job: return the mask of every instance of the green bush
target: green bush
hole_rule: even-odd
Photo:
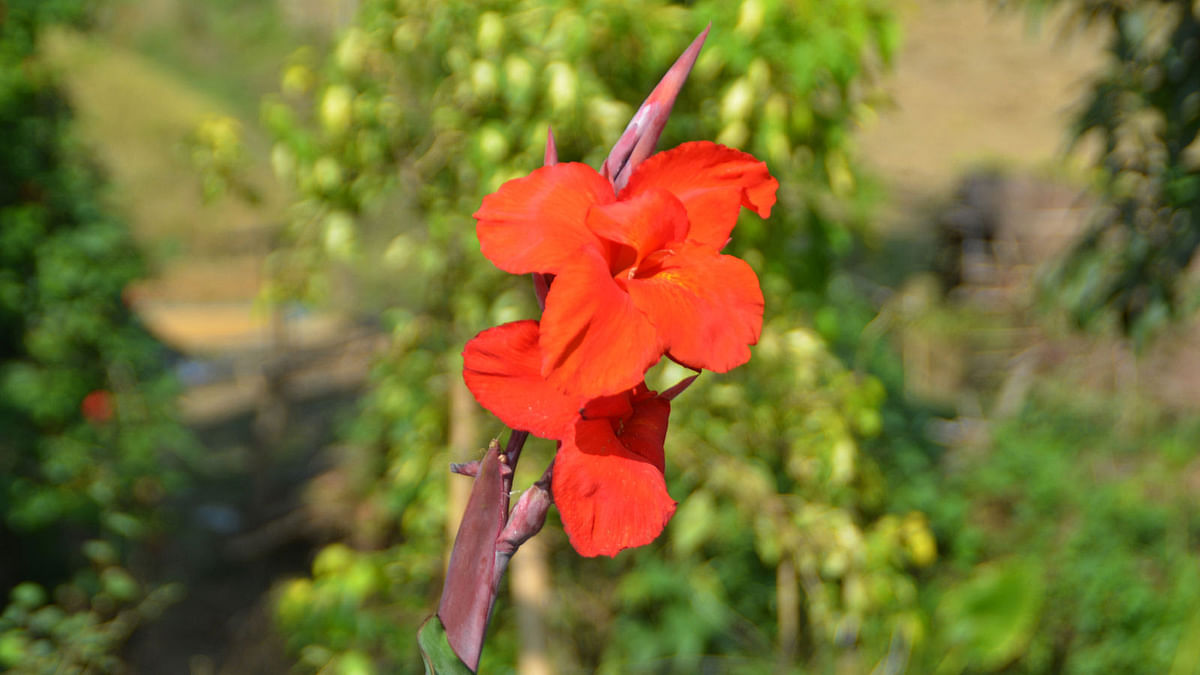
[[[1061,4],[1076,14],[1080,22],[1105,24],[1109,34],[1107,65],[1094,81],[1074,131],[1075,138],[1098,141],[1102,149],[1098,167],[1108,206],[1062,268],[1048,279],[1048,288],[1071,309],[1077,323],[1086,326],[1115,324],[1141,343],[1163,328],[1170,319],[1188,315],[1197,308],[1197,279],[1190,267],[1200,243],[1200,81],[1200,13],[1189,0],[1123,2],[1104,0],[1030,0],[1027,4],[1038,10]]]
[[[103,201],[103,181],[74,136],[70,109],[36,52],[38,31],[49,22],[79,18],[82,2],[5,2],[0,30],[0,160],[0,511],[0,546],[21,553],[0,559],[0,590],[13,599],[0,617],[0,663],[23,672],[61,672],[61,668],[110,670],[114,650],[132,629],[130,613],[145,595],[122,565],[132,544],[152,530],[165,497],[182,485],[180,452],[189,448],[187,437],[172,415],[176,385],[165,367],[165,350],[145,331],[124,301],[125,289],[145,271],[125,226]],[[114,552],[87,582],[75,572],[86,568],[77,550],[92,538]],[[42,588],[59,586],[53,603],[47,604]]]
[[[1043,390],[1023,413],[995,429],[989,446],[952,449],[939,469],[894,487],[894,501],[927,512],[944,555],[921,590],[922,604],[930,609],[931,640],[914,665],[916,672],[968,673],[997,672],[1030,674],[1183,673],[1197,632],[1194,626],[1200,578],[1191,541],[1200,506],[1186,478],[1194,469],[1194,453],[1200,429],[1193,420],[1158,419],[1133,428],[1123,426],[1119,407],[1088,409]]]

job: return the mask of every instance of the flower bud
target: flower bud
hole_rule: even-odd
[[[553,110],[559,112],[573,105],[577,99],[578,78],[574,70],[568,64],[561,62],[553,62],[546,67],[549,78],[547,93]]]
[[[477,99],[490,99],[495,95],[498,88],[498,79],[495,66],[491,62],[483,60],[477,60],[472,63],[471,70],[471,82],[473,91]]]
[[[201,122],[197,131],[198,138],[215,157],[232,158],[240,153],[240,122],[232,117],[222,115],[209,118]]]
[[[870,597],[865,584],[861,576],[857,574],[852,574],[847,576],[843,582],[843,599],[848,610],[852,613],[858,613],[863,612],[869,608]]]
[[[721,101],[721,119],[727,123],[741,121],[750,115],[754,102],[754,92],[749,81],[743,77],[734,82],[727,90]]]
[[[775,93],[768,97],[763,107],[763,111],[762,115],[764,122],[770,123],[782,127],[786,125],[788,117],[788,106],[787,99],[782,93]]]
[[[936,560],[937,554],[937,548],[936,541],[930,531],[924,514],[917,512],[913,512],[905,516],[902,526],[902,530],[905,546],[913,563],[919,567],[925,567]]]
[[[502,18],[495,12],[489,11],[483,13],[479,19],[476,41],[481,53],[490,55],[499,51],[504,37],[505,30]]]
[[[781,163],[787,161],[791,152],[791,148],[789,140],[786,133],[781,129],[777,127],[772,127],[765,132],[763,142],[763,146],[767,159],[774,163]]]
[[[343,543],[334,543],[321,550],[315,558],[312,566],[314,577],[336,576],[342,574],[348,570],[353,562],[353,551]]]
[[[401,21],[397,25],[392,34],[392,45],[395,50],[401,53],[408,53],[413,51],[419,44],[419,33],[412,21]]]
[[[491,124],[482,128],[479,133],[478,141],[481,158],[485,163],[497,163],[507,156],[509,149],[509,143],[504,133]]]
[[[342,38],[337,47],[335,54],[335,62],[342,71],[349,75],[356,75],[362,71],[368,52],[368,45],[366,36],[359,28],[351,28]]]
[[[109,567],[101,572],[101,584],[104,591],[116,599],[125,602],[133,601],[140,592],[140,588],[136,580],[125,570],[119,567]]]
[[[846,485],[853,479],[855,472],[855,462],[857,451],[856,447],[852,440],[844,437],[835,442],[830,457],[830,468],[829,483],[836,486]]]
[[[744,146],[750,134],[749,129],[743,121],[739,120],[725,126],[717,137],[716,142],[723,145],[736,148]]]
[[[793,106],[791,114],[791,124],[792,132],[799,136],[805,136],[812,132],[814,124],[814,117],[811,110],[808,105],[803,103],[799,105]]]
[[[716,78],[725,65],[727,60],[719,44],[711,44],[699,55],[691,74],[691,78],[703,81],[710,81]]]
[[[320,119],[327,132],[337,135],[343,133],[349,126],[352,120],[353,92],[349,87],[342,85],[334,85],[327,88],[322,98],[320,109]]]
[[[313,167],[313,176],[318,188],[325,192],[331,192],[339,187],[342,180],[342,172],[341,167],[337,160],[329,156],[323,156],[316,161]]]
[[[388,265],[397,269],[404,269],[412,263],[417,245],[412,236],[406,233],[400,233],[390,242],[383,255],[383,261]]]
[[[756,57],[750,64],[747,70],[746,77],[754,91],[760,92],[769,90],[771,77],[770,68],[765,59],[761,57]]]
[[[512,55],[506,58],[504,65],[505,73],[505,94],[508,100],[518,105],[522,105],[528,101],[534,82],[534,70],[528,60],[518,56]]]
[[[308,92],[312,87],[314,83],[314,77],[312,71],[307,66],[299,64],[295,64],[290,66],[285,70],[280,83],[281,88],[284,94],[291,96],[299,96]]]
[[[285,583],[276,605],[279,616],[287,620],[293,620],[306,615],[313,603],[313,588],[311,580],[307,578],[297,578]]]
[[[825,161],[825,166],[831,190],[835,196],[845,197],[854,189],[855,179],[845,155],[837,150],[827,155]]]
[[[335,259],[345,260],[352,256],[355,244],[355,231],[354,220],[352,216],[342,211],[336,211],[331,213],[325,218],[323,242],[326,254]]]
[[[376,111],[379,123],[386,128],[393,128],[399,125],[403,119],[403,110],[396,98],[390,95],[385,95],[380,101]]]
[[[279,136],[285,136],[293,132],[295,125],[294,113],[291,107],[276,100],[266,100],[262,107],[262,118],[265,125]]]
[[[748,38],[755,38],[761,30],[764,22],[765,9],[761,0],[743,0],[740,8],[738,20],[734,31]]]

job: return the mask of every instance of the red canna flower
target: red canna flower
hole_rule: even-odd
[[[675,512],[676,504],[667,493],[664,474],[664,445],[671,402],[641,385],[623,395],[625,410],[623,414],[590,419],[582,415],[556,454],[552,484],[553,497],[571,544],[581,555],[592,557],[600,555],[614,556],[622,550],[648,544],[658,537]]]
[[[756,275],[743,260],[721,254],[743,206],[768,217],[779,185],[762,163],[749,154],[701,140],[650,157],[637,168],[618,195],[602,175],[584,164],[568,163],[544,167],[523,178],[511,180],[485,199],[475,215],[482,253],[501,269],[514,274],[538,273],[556,275],[548,293],[538,341],[540,352],[538,373],[559,390],[589,398],[632,390],[663,353],[692,368],[725,372],[747,361],[761,331],[763,300]]]
[[[627,391],[590,400],[558,390],[540,372],[539,324],[527,319],[486,330],[467,343],[463,353],[465,382],[478,401],[511,427],[560,441],[552,477],[552,493],[571,543],[582,556],[613,555],[624,549],[648,544],[659,535],[675,511],[676,503],[668,496],[664,475],[664,443],[670,409],[669,398],[652,393],[641,383]]]
[[[114,407],[112,394],[105,390],[94,390],[86,395],[80,403],[80,410],[85,419],[94,424],[104,423],[112,419],[114,412]]]

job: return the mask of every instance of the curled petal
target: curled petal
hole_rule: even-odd
[[[541,324],[540,343],[542,358],[541,371],[550,383],[568,393],[589,399],[620,393],[643,381],[644,372],[661,357],[663,350],[654,327],[643,313],[636,308],[628,293],[619,287],[610,274],[606,260],[596,250],[580,250],[575,261],[564,267],[551,286]]]
[[[541,354],[538,345],[538,321],[525,320],[506,324],[483,331],[467,343],[463,351],[463,375],[465,383],[478,402],[511,428],[524,430],[541,437],[560,440],[569,434],[585,402],[578,397],[568,396],[547,382],[540,372]]]
[[[620,255],[609,255],[610,269],[615,274],[671,243],[681,241],[687,236],[689,228],[687,213],[677,198],[664,190],[653,189],[645,191],[626,200],[594,207],[588,212],[587,223],[590,230],[599,237],[623,245],[634,252],[633,260],[622,261]]]
[[[771,176],[765,164],[749,154],[707,141],[698,141],[683,144],[671,150],[656,154],[645,161],[632,176],[627,187],[621,193],[622,200],[654,188],[667,190],[677,196],[686,209],[691,226],[688,240],[717,251],[724,247],[737,220],[740,207],[750,208],[763,218],[768,217],[776,199],[778,181]]]
[[[665,472],[664,447],[670,409],[670,400],[648,391],[643,386],[641,395],[634,398],[632,415],[622,422],[618,436],[622,444],[632,452],[655,466],[660,473]]]
[[[635,305],[649,316],[665,349],[673,359],[693,368],[725,372],[746,362],[750,356],[749,346],[757,343],[761,330],[764,303],[757,277],[747,263],[735,257],[713,253],[698,246],[688,246],[679,252],[664,256],[656,268],[647,277],[628,280],[627,287]]]
[[[599,242],[586,226],[586,214],[592,205],[612,202],[615,198],[609,183],[590,167],[577,163],[564,163],[540,168],[525,177],[506,182],[496,192],[485,197],[480,208],[474,215],[477,221],[477,233],[483,254],[499,268],[510,273],[557,273],[564,264],[573,258],[580,247],[597,247]]]
[[[583,556],[615,555],[622,550],[647,544],[657,538],[674,513],[676,505],[667,492],[663,472],[663,447],[670,407],[666,400],[655,397],[635,403],[633,416],[616,432],[611,420],[582,420],[576,424],[574,434],[562,444],[555,459],[552,488],[554,498],[572,546]]]
[[[588,401],[580,412],[581,418],[586,420],[606,418],[622,420],[629,417],[632,413],[632,399],[629,392],[623,392],[618,394],[596,398]]]

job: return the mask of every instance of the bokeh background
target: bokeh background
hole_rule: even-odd
[[[414,632],[433,608],[469,481],[447,473],[448,462],[473,460],[502,426],[477,406],[459,377],[461,344],[488,325],[536,315],[529,279],[504,276],[480,256],[470,216],[486,193],[540,165],[547,127],[553,124],[561,158],[598,165],[641,100],[691,38],[711,21],[712,32],[659,145],[709,138],[756,153],[782,182],[772,219],[744,218],[730,247],[758,270],[768,303],[764,332],[751,363],[727,375],[706,374],[676,402],[667,448],[667,479],[680,510],[657,543],[607,560],[577,557],[556,520],[516,555],[493,619],[481,673],[1200,674],[1200,343],[1193,258],[1200,236],[1200,6],[1184,0],[695,0],[486,0],[0,0],[0,669],[18,673],[422,673]],[[514,484],[532,483],[552,457],[552,446],[532,442]],[[651,386],[669,386],[683,371],[668,364],[650,373]]]

